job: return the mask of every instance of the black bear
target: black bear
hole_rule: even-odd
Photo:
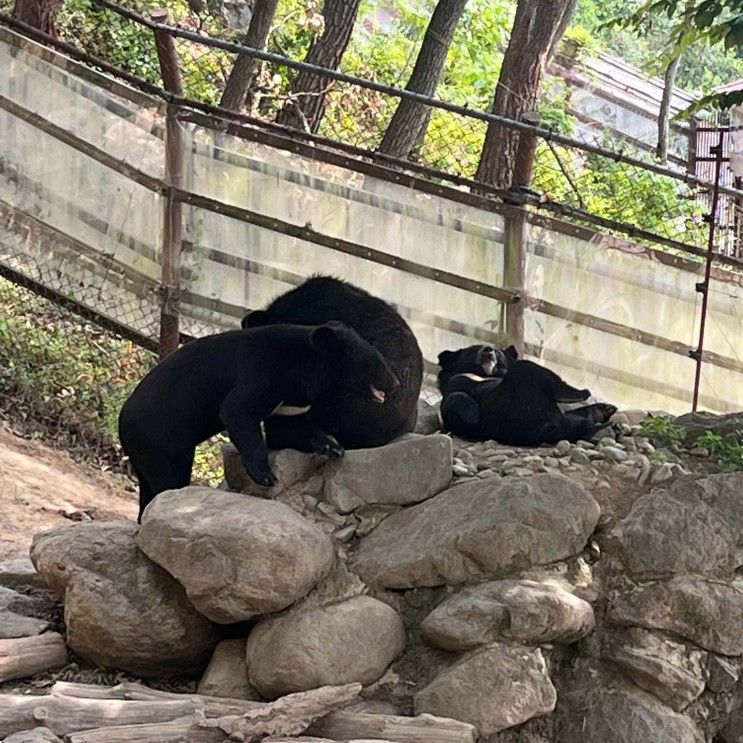
[[[401,315],[386,302],[351,284],[329,276],[314,276],[272,301],[266,309],[252,312],[244,317],[242,323],[244,328],[277,323],[290,323],[316,325],[335,320],[352,328],[383,356],[400,382],[399,388],[390,395],[384,406],[376,406],[366,395],[351,394],[346,390],[332,386],[323,391],[314,401],[310,412],[311,423],[334,436],[344,448],[359,448],[380,446],[414,429],[417,413],[417,405],[423,374],[423,357],[415,336]],[[302,449],[301,442],[306,439],[307,418],[276,415],[266,422],[266,437],[271,449],[289,448]]]
[[[490,345],[475,345],[456,351],[442,351],[437,358],[441,368],[438,374],[438,385],[443,394],[450,378],[457,374],[468,373],[483,377],[493,377],[502,378],[518,359],[518,353],[513,344],[502,350]]]
[[[400,384],[382,356],[354,331],[340,323],[332,322],[315,327],[290,325],[231,331],[191,341],[163,360],[145,376],[123,405],[119,417],[119,437],[137,475],[140,487],[140,517],[145,507],[160,491],[188,486],[196,446],[224,429],[238,450],[250,477],[258,484],[273,485],[277,481],[268,463],[268,452],[260,425],[283,405],[306,410],[318,396],[331,389],[341,394],[368,400],[370,404],[384,409],[386,396],[394,397]],[[305,450],[340,456],[344,450],[320,427],[307,425],[304,429],[306,440],[301,442]]]
[[[572,441],[589,438],[604,427],[616,410],[615,406],[602,403],[588,405],[563,413],[557,403],[585,401],[591,394],[588,389],[579,390],[567,384],[554,372],[528,360],[516,360],[515,349],[508,351],[507,371],[501,376],[483,376],[478,369],[478,352],[487,347],[473,346],[459,351],[444,351],[439,356],[440,365],[439,384],[442,394],[441,413],[445,428],[462,437],[480,440],[492,439],[507,445],[532,446],[555,443],[563,438]]]

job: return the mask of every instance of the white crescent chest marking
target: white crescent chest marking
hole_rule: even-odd
[[[270,415],[293,416],[298,416],[307,413],[310,409],[311,405],[303,406],[284,405],[282,401],[274,410]]]
[[[471,380],[477,382],[481,382],[486,380],[482,377],[472,373],[462,373],[462,376],[464,376]]]

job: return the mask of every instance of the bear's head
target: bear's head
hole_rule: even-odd
[[[518,358],[518,353],[515,347],[511,345],[502,350],[489,345],[478,344],[454,351],[445,350],[439,354],[438,361],[441,368],[438,377],[439,387],[441,388],[449,378],[456,374],[467,373],[485,377],[503,377]]]
[[[315,327],[310,336],[311,345],[333,370],[334,376],[332,383],[336,389],[346,390],[352,393],[368,395],[371,400],[380,404],[399,389],[400,383],[381,354],[370,344],[351,328],[339,322],[334,321]]]

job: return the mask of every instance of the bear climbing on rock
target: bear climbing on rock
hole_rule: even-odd
[[[442,420],[446,428],[456,435],[477,440],[493,439],[506,445],[534,446],[566,439],[573,442],[590,437],[604,427],[616,410],[614,405],[598,403],[577,408],[565,413],[560,410],[558,403],[585,401],[591,394],[588,389],[579,390],[567,384],[554,372],[528,360],[517,360],[513,346],[503,352],[507,359],[507,371],[499,376],[485,374],[482,362],[485,347],[480,345],[457,351],[444,351],[439,356],[440,365],[439,386],[444,396],[441,405]]]
[[[312,422],[331,435],[345,448],[363,448],[383,445],[415,428],[417,405],[423,374],[422,354],[413,332],[398,312],[386,302],[351,284],[329,276],[315,276],[272,301],[266,309],[252,312],[243,319],[243,328],[279,323],[316,325],[335,320],[350,326],[383,356],[400,382],[400,387],[389,396],[384,406],[377,406],[365,394],[349,394],[347,390],[331,385],[314,400],[310,413]],[[301,444],[306,437],[302,429],[306,423],[294,417],[276,415],[266,423],[266,437],[270,449],[293,448],[303,450]]]
[[[387,408],[386,396],[395,396],[400,384],[382,356],[352,329],[336,321],[316,326],[285,325],[227,332],[191,341],[166,358],[146,375],[123,405],[119,418],[120,441],[136,472],[140,487],[140,513],[159,492],[189,485],[196,445],[225,429],[240,454],[249,476],[258,484],[272,486],[277,480],[268,463],[268,451],[260,426],[284,405],[293,408],[303,422],[298,426],[305,438],[300,442],[304,450],[340,456],[344,451],[325,430],[312,423],[304,412],[321,395],[331,389],[339,395],[367,401],[371,407]]]

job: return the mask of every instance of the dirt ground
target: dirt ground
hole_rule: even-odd
[[[93,516],[97,519],[136,518],[137,509],[135,492],[127,492],[115,476],[77,462],[63,452],[49,448],[39,441],[26,439],[14,434],[6,424],[0,422],[0,560],[26,552],[36,532]]]

